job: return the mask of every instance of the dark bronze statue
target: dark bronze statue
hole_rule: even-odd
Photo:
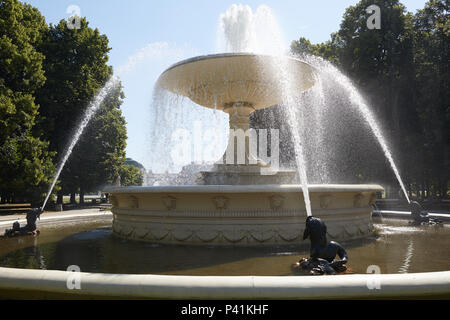
[[[411,211],[411,215],[413,219],[413,221],[409,223],[416,225],[433,225],[442,224],[442,221],[438,219],[432,218],[430,218],[427,212],[423,210],[423,207],[416,201],[411,201],[410,205]]]
[[[309,237],[311,242],[310,253],[310,258],[303,258],[298,262],[296,263],[294,267],[300,270],[310,272],[308,273],[316,275],[329,274],[333,274],[345,272],[347,268],[346,264],[348,260],[347,254],[344,248],[339,243],[332,241],[328,242],[326,236],[327,228],[324,222],[320,219],[315,217],[309,216],[306,220],[306,226],[303,237],[303,241]],[[335,259],[337,255],[341,259],[335,260]]]
[[[37,230],[36,221],[41,218],[40,217],[41,213],[43,212],[43,208],[34,208],[30,210],[29,210],[26,216],[27,223],[24,227],[20,227],[20,223],[17,221],[13,223],[13,225],[12,229],[7,229],[4,234],[5,237],[9,237],[25,235],[34,235],[39,234],[39,230]]]

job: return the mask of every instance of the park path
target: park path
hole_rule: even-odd
[[[109,210],[102,210],[98,208],[90,208],[86,209],[72,210],[59,212],[47,211],[42,214],[38,222],[48,222],[60,220],[73,219],[81,218],[103,216],[105,217],[113,215]],[[0,216],[0,228],[11,227],[13,222],[17,221],[21,224],[26,222],[26,214],[14,214],[10,215]]]

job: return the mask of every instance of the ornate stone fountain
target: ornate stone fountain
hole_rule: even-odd
[[[267,245],[294,244],[300,241],[305,227],[306,210],[301,185],[290,184],[296,172],[272,170],[270,164],[261,161],[247,138],[241,156],[233,136],[223,158],[228,161],[216,163],[212,171],[201,173],[201,184],[189,186],[114,187],[105,189],[111,196],[113,218],[113,232],[120,237],[153,242],[182,244]],[[162,89],[187,97],[199,105],[224,111],[230,115],[230,129],[246,132],[249,128],[249,116],[253,111],[279,104],[282,100],[283,89],[273,75],[273,68],[275,57],[251,54],[238,53],[201,56],[183,61],[172,66],[159,77],[158,84]],[[313,214],[327,223],[329,239],[346,240],[364,237],[372,232],[371,213],[376,193],[383,190],[380,185],[308,185]],[[313,68],[300,60],[284,57],[283,62],[294,76],[290,78],[290,85],[299,93],[314,85]]]

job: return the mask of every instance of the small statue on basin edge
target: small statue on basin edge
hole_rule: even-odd
[[[410,206],[411,210],[411,214],[413,221],[410,222],[410,224],[417,225],[441,225],[442,221],[438,219],[429,217],[428,212],[424,211],[422,206],[416,201],[411,201]]]
[[[4,235],[4,237],[11,237],[25,235],[35,235],[39,234],[39,230],[37,230],[36,221],[38,219],[40,219],[40,216],[44,209],[40,208],[31,208],[33,209],[29,210],[26,216],[27,223],[24,227],[20,227],[20,223],[17,221],[13,223],[13,225],[12,229],[6,229]]]
[[[347,268],[346,264],[349,259],[345,250],[339,243],[332,241],[328,242],[326,236],[327,228],[324,222],[320,219],[315,217],[309,216],[306,220],[306,226],[303,237],[303,241],[309,237],[311,242],[310,253],[310,258],[303,258],[298,262],[293,265],[294,269],[299,271],[308,272],[313,275],[321,275],[326,274],[331,275],[346,272]],[[340,259],[334,260],[338,255]]]

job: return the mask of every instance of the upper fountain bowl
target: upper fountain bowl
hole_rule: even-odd
[[[314,70],[309,64],[291,57],[280,57],[247,53],[228,53],[194,57],[175,64],[162,73],[158,80],[157,87],[189,98],[194,102],[202,106],[222,110],[234,104],[240,103],[250,106],[254,109],[261,109],[282,103],[288,81],[291,94],[301,93],[314,85]]]

